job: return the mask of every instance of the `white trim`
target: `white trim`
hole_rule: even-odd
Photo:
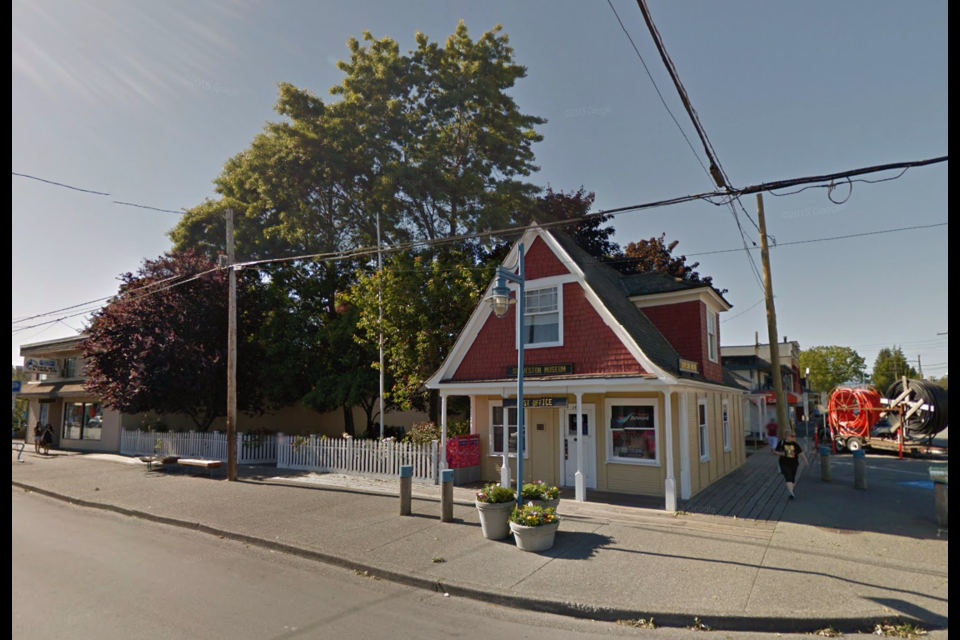
[[[526,282],[525,290],[525,294],[546,289],[555,289],[557,297],[557,308],[555,312],[558,314],[558,341],[537,343],[524,343],[524,351],[529,350],[543,348],[563,347],[564,341],[564,319],[563,296],[563,283],[551,283],[539,284],[540,281]],[[517,321],[515,335],[515,348],[519,348],[519,338],[523,329],[523,319],[519,318],[519,312],[516,316]],[[529,315],[525,304],[525,312],[524,316]],[[549,280],[551,278],[544,278],[540,280]]]
[[[661,466],[660,455],[662,431],[660,422],[659,405],[659,398],[607,398],[605,402],[604,424],[605,434],[605,464],[625,464],[643,466]],[[655,459],[620,458],[613,455],[612,436],[610,424],[613,406],[630,406],[628,405],[643,406],[653,406],[655,444]]]
[[[723,443],[723,448],[724,452],[730,452],[732,449],[731,444],[730,421],[730,404],[728,399],[722,399],[721,414],[721,423]]]
[[[681,484],[680,489],[680,498],[686,500],[692,497],[692,481],[691,474],[689,426],[689,413],[688,406],[689,396],[688,392],[684,391],[680,393],[680,464],[681,466],[680,477]]]
[[[698,300],[704,302],[707,306],[719,311],[726,311],[732,308],[716,291],[709,287],[701,287],[701,288],[670,292],[630,296],[630,300],[637,306],[641,308],[655,306],[684,303]]]
[[[702,398],[698,397],[697,400],[698,449],[699,457],[701,462],[710,462],[709,429],[709,411],[708,402],[706,397]],[[704,409],[703,414],[703,423],[700,419],[700,409],[701,405]]]
[[[586,484],[586,488],[597,490],[597,467],[596,463],[597,433],[598,426],[596,418],[596,405],[592,403],[581,403],[581,413],[589,415],[588,428],[593,431],[590,437],[592,441],[593,455],[591,456],[585,450],[583,468],[584,472],[590,471],[592,466],[592,476]],[[577,414],[577,405],[575,400],[574,403],[564,408],[559,408],[559,468],[559,479],[557,484],[561,486],[576,486],[566,484],[566,461],[564,457],[564,442],[567,436],[567,416]]]
[[[495,446],[493,414],[494,407],[503,407],[503,401],[492,400],[488,402],[488,457],[493,458],[503,458],[503,452],[495,452]],[[524,409],[524,429],[527,436],[524,440],[524,459],[529,460],[531,451],[529,432],[528,409]],[[504,412],[504,418],[505,422],[509,422],[509,409],[516,407],[508,407]],[[514,459],[517,457],[517,453],[508,453],[509,458]],[[504,424],[503,426],[509,434],[508,427],[513,425]]]
[[[706,306],[706,322],[707,344],[708,349],[707,353],[709,362],[719,363],[720,356],[719,339],[719,332],[718,328],[719,322],[718,315],[710,308]],[[712,334],[711,331],[711,324],[712,326]]]
[[[677,379],[652,362],[630,336],[624,327],[619,324],[597,295],[586,282],[585,274],[566,252],[549,233],[542,233],[541,237],[554,251],[555,255],[562,257],[562,261],[572,273],[576,275],[588,301],[604,322],[614,333],[631,354],[640,363],[644,370],[654,374],[660,379],[668,383],[676,383]]]

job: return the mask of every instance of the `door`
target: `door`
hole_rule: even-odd
[[[578,466],[578,443],[576,407],[563,410],[561,426],[561,456],[563,485],[571,487],[575,486],[575,476]],[[584,463],[582,469],[585,476],[585,484],[587,488],[596,489],[596,458],[595,437],[596,425],[594,405],[583,404],[582,407],[583,447]]]

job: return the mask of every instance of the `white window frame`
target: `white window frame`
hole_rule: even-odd
[[[660,467],[661,463],[660,459],[661,431],[658,400],[654,398],[613,398],[605,400],[605,413],[604,418],[606,463],[610,463]],[[613,406],[629,406],[653,406],[654,431],[656,444],[655,451],[655,459],[624,458],[613,455],[613,442],[612,429],[610,423]]]
[[[701,463],[710,461],[709,435],[709,413],[708,402],[706,398],[698,398],[698,413],[697,417],[698,423],[698,435],[700,459]],[[702,407],[703,409],[702,414],[700,408]]]
[[[717,333],[717,314],[709,308],[706,309],[707,317],[707,335],[708,359],[712,362],[717,363],[719,355],[719,345]]]
[[[731,452],[730,422],[729,409],[729,400],[725,399],[722,402],[722,411],[721,413],[722,425],[723,447],[725,452]]]
[[[557,313],[558,317],[558,340],[553,342],[529,343],[524,343],[524,350],[531,349],[558,347],[563,347],[563,282],[559,281],[555,281],[551,278],[546,279],[542,282],[536,281],[528,284],[524,292],[528,294],[546,289],[556,289],[557,295],[557,310],[545,313]],[[517,348],[519,345],[519,337],[524,329],[523,320],[517,313]],[[542,315],[540,314],[530,314],[525,307],[525,316]]]
[[[493,415],[495,407],[503,407],[503,402],[502,401],[492,401],[489,403],[488,416],[488,440],[489,444],[488,449],[488,457],[503,458],[503,452],[496,452],[495,447],[494,426]],[[525,436],[523,444],[524,446],[524,459],[529,459],[530,455],[530,444],[529,413],[528,409],[524,409],[524,428]],[[504,412],[505,420],[508,421],[510,409],[515,407],[507,407]],[[509,458],[517,458],[516,452],[512,452],[507,454]],[[506,429],[513,425],[501,425]],[[502,446],[502,437],[500,441]]]

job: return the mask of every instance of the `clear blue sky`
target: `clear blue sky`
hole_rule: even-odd
[[[558,189],[595,191],[597,208],[611,208],[711,189],[711,185],[659,99],[608,5],[603,0],[431,1],[163,2],[16,2],[13,6],[12,170],[111,194],[101,197],[12,177],[13,320],[113,294],[120,274],[167,250],[176,215],[111,204],[114,199],[177,211],[213,195],[211,182],[229,157],[245,148],[273,113],[277,82],[288,81],[322,95],[342,78],[334,63],[347,54],[345,40],[366,30],[412,48],[416,30],[442,42],[462,18],[475,38],[500,22],[529,74],[513,91],[523,111],[549,119],[536,152],[540,171],[532,180]],[[948,153],[947,0],[775,3],[747,0],[718,3],[650,0],[653,17],[725,168],[736,186]],[[947,226],[864,238],[781,247],[771,251],[780,333],[808,347],[820,344],[853,345],[871,364],[879,347],[898,343],[911,359],[922,355],[925,373],[943,375],[947,368],[947,291]],[[947,165],[911,170],[898,181],[856,185],[844,206],[832,206],[822,189],[765,200],[770,234],[785,242],[944,222],[947,218]],[[618,217],[616,239],[622,243],[666,233],[687,254],[741,246],[729,210],[698,203]],[[752,343],[755,330],[766,336],[763,306],[762,295],[743,252],[701,256],[700,273],[712,276],[734,305],[720,328],[723,344]],[[686,134],[696,140],[633,0],[613,2]],[[12,334],[13,363],[19,363],[19,344],[71,335],[83,317]],[[753,197],[743,201],[753,214]]]

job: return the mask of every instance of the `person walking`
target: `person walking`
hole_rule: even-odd
[[[775,452],[778,444],[778,424],[772,417],[766,426],[767,439],[771,452]]]
[[[44,429],[41,438],[41,445],[44,455],[48,455],[53,443],[54,435],[54,430],[52,424],[48,423]]]
[[[804,465],[808,464],[806,454],[800,445],[796,441],[796,434],[791,430],[786,433],[783,441],[779,442],[774,452],[776,455],[780,456],[779,462],[780,470],[784,477],[789,494],[788,500],[795,500],[794,490],[797,472],[802,461]]]
[[[39,420],[33,428],[33,441],[35,448],[35,452],[40,455],[41,449],[41,441],[43,432],[43,428],[42,424]]]

